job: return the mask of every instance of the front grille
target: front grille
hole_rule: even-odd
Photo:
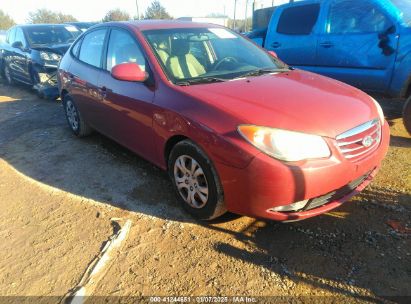
[[[336,137],[338,147],[345,158],[351,161],[357,161],[365,157],[377,149],[381,141],[381,124],[379,120],[375,119],[348,131]]]
[[[355,180],[339,189],[331,192],[319,197],[312,199],[310,199],[307,203],[307,205],[302,209],[305,211],[317,208],[331,202],[336,201],[342,198],[351,193],[360,185],[370,176],[371,172],[368,172],[368,173]]]

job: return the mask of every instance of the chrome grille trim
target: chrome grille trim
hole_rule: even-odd
[[[365,148],[361,146],[362,147],[359,147],[351,149],[341,149],[341,152],[344,153],[352,152]]]
[[[335,140],[339,140],[344,139],[349,137],[354,136],[363,132],[371,128],[375,125],[379,123],[379,120],[377,119],[373,119],[375,120],[370,121],[345,132],[344,133],[337,136]]]
[[[341,147],[356,143],[362,140],[363,139],[359,139],[354,141],[349,142],[345,142],[337,143],[338,146]]]
[[[382,131],[382,127],[380,122],[377,118],[354,128],[336,137],[336,144],[343,156],[350,161],[354,161],[358,160],[377,149],[381,142]],[[371,145],[367,147],[363,142],[366,137],[371,137],[373,141]]]
[[[348,145],[361,141],[363,139],[359,139],[354,141],[348,142],[342,142],[336,144],[340,147]],[[381,130],[378,127],[377,129],[372,132],[373,133],[367,134],[367,136],[371,136],[375,134],[377,132]],[[367,130],[367,129],[361,132],[358,133],[361,133]],[[371,128],[375,125],[373,125],[369,128]],[[337,140],[339,140],[338,138],[337,136]],[[354,136],[357,134],[353,135]]]
[[[346,155],[344,156],[348,159],[350,159],[358,157],[367,153],[373,150],[373,148],[374,148],[379,145],[379,142],[375,142],[375,144],[369,147],[365,150],[361,152],[356,154]]]

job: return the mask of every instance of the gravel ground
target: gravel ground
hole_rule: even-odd
[[[166,174],[157,168],[108,139],[97,134],[85,139],[76,139],[66,126],[61,105],[57,102],[40,100],[29,89],[22,87],[10,87],[0,84],[0,219],[0,296],[55,296],[55,302],[59,301],[78,284],[91,261],[98,255],[105,242],[126,220],[132,220],[133,224],[124,245],[108,265],[103,279],[96,284],[93,295],[108,296],[182,296],[186,295],[263,296],[292,296],[303,301],[315,296],[331,296],[339,301],[354,302],[406,301],[411,299],[392,297],[411,296],[411,237],[407,227],[411,227],[411,138],[405,131],[400,118],[401,102],[380,99],[391,125],[392,139],[389,153],[377,178],[366,191],[338,209],[325,215],[298,223],[284,224],[228,215],[218,222],[204,223],[194,221],[178,207]]]

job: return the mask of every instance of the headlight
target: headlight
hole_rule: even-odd
[[[330,150],[324,139],[320,136],[313,135],[271,128],[249,125],[242,125],[238,127],[239,133],[250,143],[263,152],[277,159],[285,161],[298,161],[307,159],[324,158],[329,157],[331,154]]]
[[[377,109],[382,126],[383,124],[384,126],[385,120],[385,116],[383,111],[380,105],[375,99],[371,97],[371,98],[373,101]]]
[[[61,55],[54,53],[41,51],[40,54],[41,59],[43,59],[45,61],[60,61],[61,57]]]

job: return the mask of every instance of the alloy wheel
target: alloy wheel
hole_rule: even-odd
[[[66,105],[66,113],[69,124],[73,131],[77,131],[79,127],[79,120],[78,113],[75,107],[75,106],[71,100],[67,100]]]
[[[199,163],[194,159],[190,156],[186,155],[180,155],[176,160],[174,166],[174,180],[177,187],[179,193],[186,203],[190,205],[191,207],[199,209],[204,207],[207,203],[209,194],[209,190],[207,180],[204,172]]]

